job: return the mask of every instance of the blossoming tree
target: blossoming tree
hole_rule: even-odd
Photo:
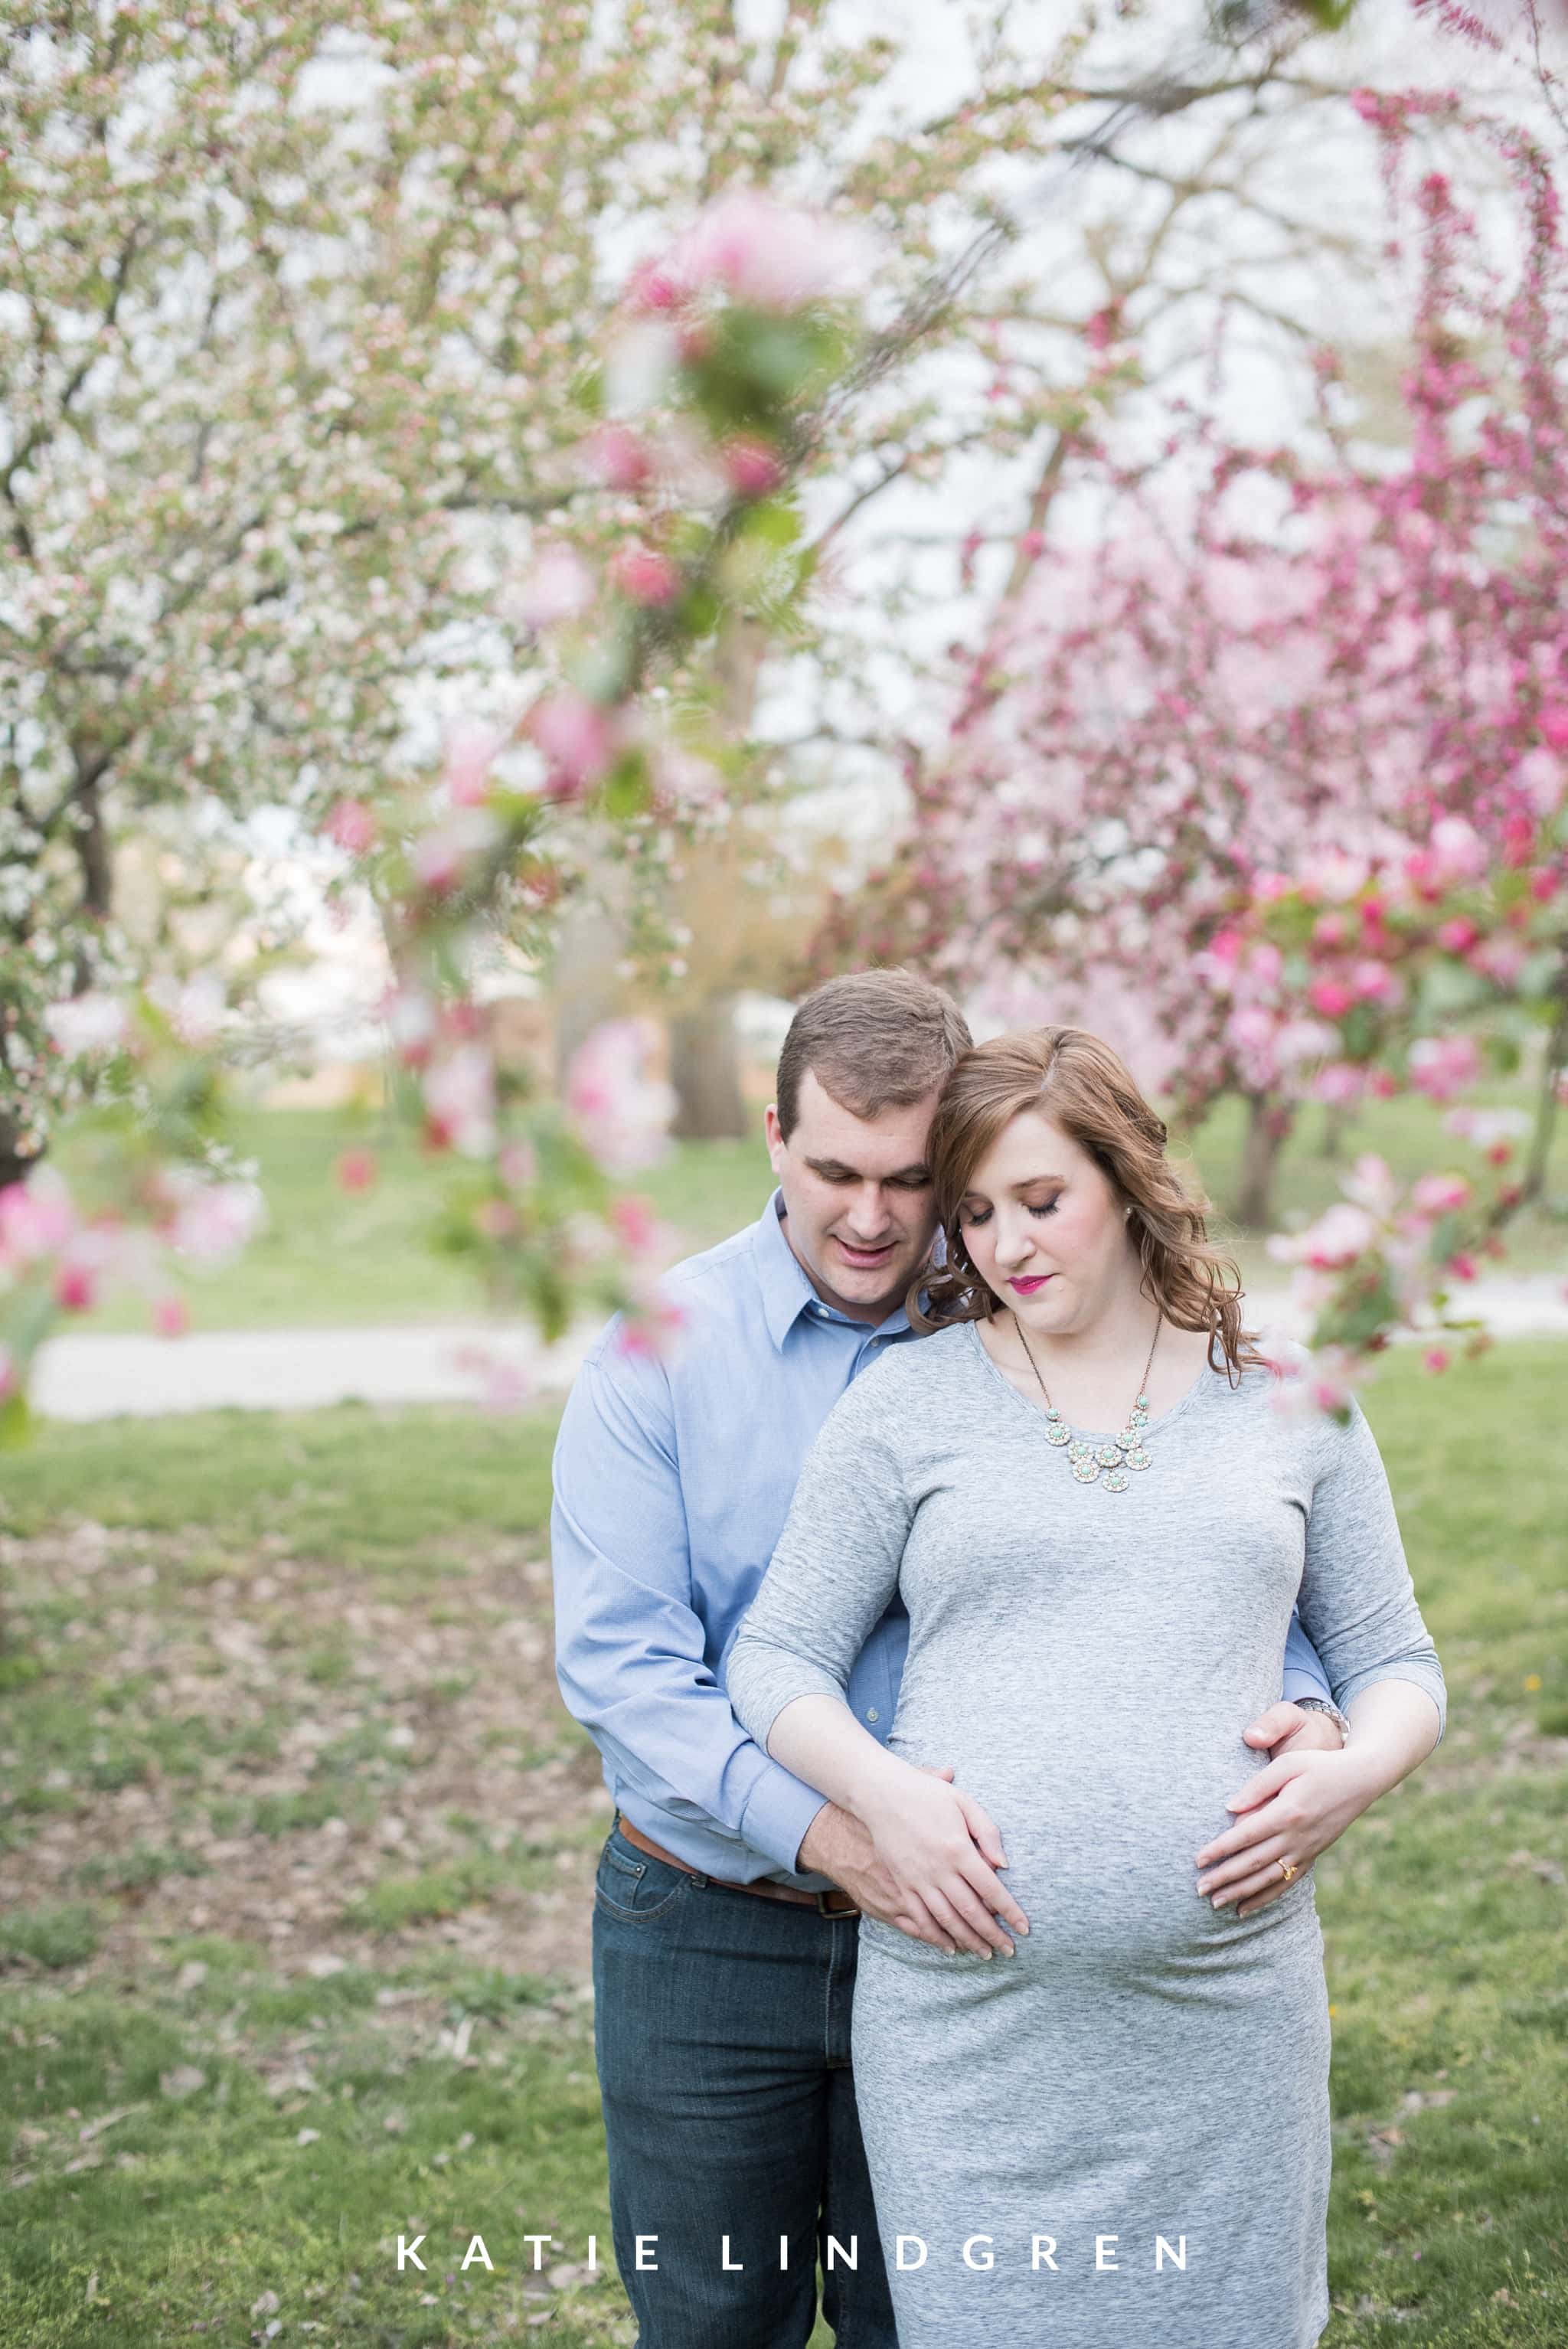
[[[1545,153],[1513,125],[1465,118],[1458,101],[1363,93],[1357,103],[1414,207],[1418,249],[1401,451],[1393,460],[1347,430],[1336,356],[1318,350],[1323,398],[1315,447],[1243,449],[1196,410],[1179,412],[1152,476],[1100,446],[1078,452],[1098,474],[1110,523],[1092,559],[1067,551],[984,651],[945,761],[923,777],[909,841],[868,902],[844,909],[830,949],[911,951],[971,986],[1002,968],[1017,999],[1115,1027],[1190,1114],[1231,1090],[1277,1113],[1303,1097],[1344,1103],[1407,1088],[1451,1104],[1450,1130],[1479,1146],[1486,1178],[1437,1168],[1403,1192],[1378,1160],[1359,1164],[1345,1206],[1276,1251],[1301,1265],[1332,1396],[1397,1327],[1436,1316],[1542,1181],[1568,1050],[1567,631],[1563,613],[1565,283],[1555,183]],[[1511,244],[1469,216],[1448,175],[1416,168],[1416,131],[1434,119],[1485,144],[1512,191]],[[1539,1080],[1533,1143],[1518,1173],[1509,1115],[1462,1100],[1482,1075],[1515,1072],[1528,1054]]]

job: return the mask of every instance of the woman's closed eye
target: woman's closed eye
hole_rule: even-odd
[[[967,1227],[979,1227],[989,1220],[993,1211],[988,1207],[984,1209],[965,1209],[961,1212],[961,1223]],[[1029,1204],[1027,1212],[1037,1217],[1044,1217],[1057,1211],[1057,1202],[1053,1200],[1043,1204]]]

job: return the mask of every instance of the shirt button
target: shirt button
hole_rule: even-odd
[[[878,1721],[879,1717],[878,1708],[872,1707],[868,1709],[866,1718],[868,1722],[874,1723]]]

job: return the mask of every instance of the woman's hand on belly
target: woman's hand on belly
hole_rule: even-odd
[[[1305,1750],[1287,1754],[1257,1775],[1225,1806],[1238,1816],[1236,1825],[1197,1853],[1198,1889],[1218,1909],[1235,1903],[1243,1917],[1281,1896],[1295,1878],[1327,1848],[1383,1790],[1352,1747],[1334,1752]]]
[[[930,1918],[961,1948],[987,1959],[998,1951],[1013,1956],[1015,1949],[998,1919],[1022,1935],[1029,1932],[1028,1920],[995,1871],[1008,1865],[998,1831],[983,1806],[949,1782],[951,1770],[923,1768],[887,1754],[891,1767],[878,1771],[875,1787],[854,1807],[873,1841],[878,1859],[898,1885],[910,1922],[894,1918],[908,1931],[923,1915]]]

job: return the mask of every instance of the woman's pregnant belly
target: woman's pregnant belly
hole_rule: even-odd
[[[1117,1717],[1117,1708],[1035,1731],[1016,1747],[999,1738],[996,1724],[938,1718],[904,1724],[903,1707],[891,1746],[904,1758],[922,1765],[953,1764],[956,1785],[981,1803],[996,1824],[1009,1864],[1002,1878],[1031,1924],[1017,1944],[1032,1970],[1086,1965],[1136,1974],[1222,1964],[1262,1927],[1274,1928],[1313,1902],[1308,1877],[1253,1920],[1238,1920],[1233,1908],[1217,1911],[1196,1889],[1195,1852],[1235,1823],[1225,1804],[1268,1759],[1243,1744],[1239,1732],[1253,1713],[1243,1707],[1235,1724],[1172,1705],[1139,1723]]]

